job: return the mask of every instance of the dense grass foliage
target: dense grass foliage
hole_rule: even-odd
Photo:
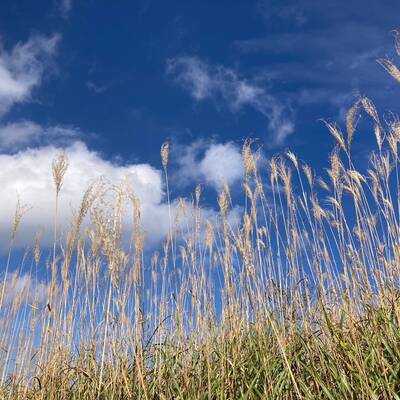
[[[61,154],[52,165],[55,188],[54,246],[48,254],[42,254],[39,237],[25,254],[18,270],[14,268],[13,245],[26,208],[18,203],[3,282],[0,288],[0,392],[2,398],[29,399],[393,399],[400,399],[400,194],[398,144],[400,140],[400,121],[394,115],[382,120],[369,98],[360,98],[348,112],[344,134],[335,124],[326,124],[337,143],[329,158],[325,175],[317,178],[313,169],[289,151],[265,161],[249,141],[243,145],[243,197],[235,209],[229,188],[224,186],[219,195],[217,216],[202,208],[201,187],[197,187],[192,199],[170,203],[170,231],[159,251],[149,254],[141,224],[141,204],[127,181],[115,187],[103,182],[93,183],[83,195],[81,207],[73,213],[71,229],[67,232],[57,231],[58,200],[62,194],[62,183],[68,176],[68,158]],[[352,156],[351,143],[357,138],[356,125],[360,115],[371,121],[377,144],[368,161],[357,166]],[[166,143],[160,150],[168,194],[169,147]],[[400,71],[391,61],[383,60],[382,65],[399,81]],[[32,284],[45,278],[47,283],[38,284],[32,294]],[[33,283],[16,290],[21,281]]]

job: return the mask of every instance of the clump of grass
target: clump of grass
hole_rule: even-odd
[[[141,205],[132,188],[125,183],[119,187],[93,183],[83,195],[81,207],[73,214],[74,225],[63,237],[57,233],[58,198],[62,195],[62,181],[67,178],[68,159],[63,154],[54,161],[55,203],[54,244],[46,267],[49,277],[45,300],[27,295],[23,290],[12,300],[4,294],[12,283],[7,276],[13,242],[25,208],[18,207],[2,289],[0,308],[0,398],[21,399],[239,399],[400,399],[400,196],[398,144],[400,140],[400,121],[395,118],[383,125],[371,100],[361,97],[349,111],[346,120],[346,135],[334,124],[326,123],[337,143],[330,157],[326,177],[317,177],[314,170],[290,151],[269,160],[267,177],[264,168],[258,169],[257,154],[248,140],[243,147],[244,176],[243,185],[245,199],[240,222],[232,223],[229,214],[232,204],[229,188],[224,186],[217,200],[220,210],[216,220],[205,219],[201,205],[201,188],[197,187],[192,202],[182,200],[176,208],[169,201],[170,227],[165,243],[150,257],[145,251],[145,235],[141,226]],[[378,150],[371,153],[368,169],[357,168],[350,151],[361,111],[372,120]],[[45,260],[38,236],[32,249],[26,253],[20,271],[30,262],[32,279]],[[123,232],[123,209],[127,203],[132,207],[132,238],[127,246]],[[169,144],[161,148],[162,166],[168,183]],[[380,62],[396,78],[397,69],[391,60]]]

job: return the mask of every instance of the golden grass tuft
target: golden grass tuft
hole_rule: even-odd
[[[55,159],[52,168],[55,187],[54,245],[50,251],[41,247],[39,234],[13,274],[9,274],[10,265],[15,265],[12,252],[20,223],[27,209],[18,202],[1,290],[0,315],[0,398],[9,399],[362,399],[400,399],[400,186],[398,147],[400,136],[399,119],[393,115],[384,127],[372,102],[363,97],[348,112],[346,122],[347,140],[335,124],[325,123],[337,142],[329,157],[326,173],[321,176],[289,150],[268,160],[268,172],[253,150],[251,141],[246,141],[242,151],[244,167],[243,185],[244,201],[239,222],[231,218],[232,200],[229,187],[224,185],[216,201],[219,211],[215,219],[202,208],[202,187],[197,185],[192,201],[181,200],[176,208],[170,203],[168,181],[169,143],[161,145],[161,160],[166,183],[170,226],[164,243],[150,255],[146,250],[146,234],[141,223],[142,205],[127,181],[116,187],[103,182],[91,184],[83,195],[80,207],[74,211],[70,231],[57,233],[58,198],[63,195],[62,182],[67,179],[68,159],[63,153]],[[350,154],[361,108],[373,119],[377,150],[371,153],[368,168],[358,168]],[[381,64],[397,79],[398,70],[390,60]],[[128,224],[123,211],[129,207],[132,214]],[[396,32],[396,48],[399,53],[399,36]],[[126,239],[127,224],[130,228],[130,240]]]

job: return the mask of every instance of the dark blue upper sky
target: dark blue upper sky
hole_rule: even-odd
[[[267,0],[245,1],[125,1],[109,2],[88,0],[62,1],[1,1],[0,10],[0,33],[4,49],[12,49],[17,42],[26,42],[31,34],[50,35],[58,33],[61,38],[51,71],[34,91],[34,100],[16,105],[6,116],[6,121],[22,118],[48,125],[60,124],[77,127],[83,134],[82,140],[109,158],[120,157],[124,161],[158,162],[160,144],[167,138],[183,145],[200,138],[214,138],[217,142],[234,141],[239,142],[249,135],[258,138],[268,152],[289,146],[314,163],[316,151],[325,158],[332,142],[318,118],[326,118],[340,121],[344,111],[359,94],[371,97],[380,109],[395,110],[398,89],[375,60],[380,57],[393,55],[393,30],[400,26],[400,3],[394,0],[367,3],[361,0],[341,1],[277,1]],[[290,121],[291,127],[281,140],[275,140],[277,125],[270,122],[275,112],[278,125]],[[260,94],[247,99],[238,98],[236,87],[243,84]],[[209,80],[204,90],[195,85],[200,73],[200,78]]]

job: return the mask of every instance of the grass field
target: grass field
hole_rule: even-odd
[[[170,231],[167,239],[155,254],[147,255],[145,234],[141,227],[140,203],[127,185],[113,187],[103,183],[93,184],[83,195],[82,205],[72,216],[73,223],[68,233],[57,231],[58,200],[63,194],[62,184],[68,170],[68,159],[62,154],[53,163],[55,190],[54,248],[41,250],[39,239],[27,250],[17,273],[13,265],[13,245],[26,209],[18,204],[4,277],[0,287],[0,398],[24,399],[400,399],[400,193],[398,144],[400,140],[400,121],[397,117],[381,118],[371,100],[361,97],[348,112],[343,133],[335,124],[327,123],[327,130],[335,137],[336,145],[326,163],[327,171],[319,177],[312,168],[289,151],[264,162],[250,141],[243,145],[243,206],[238,224],[229,217],[232,204],[229,188],[225,186],[218,197],[219,215],[209,220],[203,211],[200,186],[190,199],[170,207]],[[356,127],[359,114],[369,119],[376,139],[376,149],[370,155],[367,168],[356,166],[350,146],[358,134]],[[168,194],[169,148],[167,144],[160,150]],[[21,279],[37,282],[36,291],[12,291]],[[400,72],[390,60],[380,60],[383,67],[400,82]],[[131,208],[131,240],[126,240],[126,206]],[[39,276],[49,276],[46,284],[40,282]],[[400,55],[400,39],[397,35],[397,50]]]

